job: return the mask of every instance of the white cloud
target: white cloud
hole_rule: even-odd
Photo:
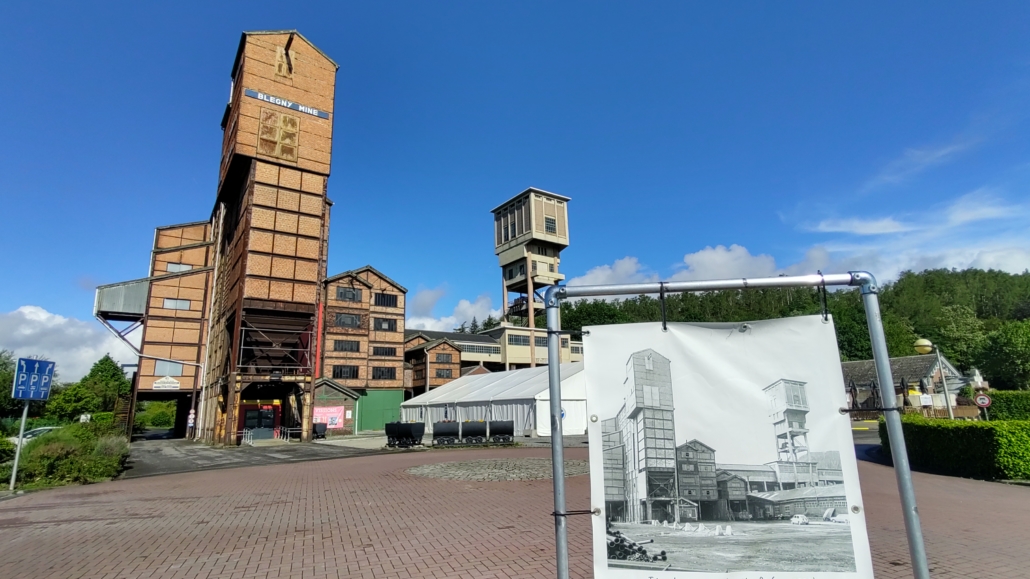
[[[890,162],[876,175],[863,186],[862,190],[869,190],[882,186],[900,183],[932,166],[945,163],[963,151],[968,149],[974,145],[975,141],[965,141],[937,147],[917,149],[906,149],[900,157]]]
[[[446,293],[445,287],[440,287],[433,289],[418,289],[412,297],[407,300],[407,309],[409,316],[417,318],[430,316],[437,303]]]
[[[569,286],[626,284],[631,283],[643,283],[659,281],[657,273],[649,272],[642,266],[637,258],[628,256],[617,260],[611,265],[603,265],[592,268],[585,275],[572,278],[567,282]]]
[[[990,190],[986,188],[982,188],[957,198],[945,211],[947,222],[951,225],[960,225],[979,221],[1009,218],[1024,211],[1021,207],[1006,204]]]
[[[746,277],[761,277],[775,275],[776,269],[775,259],[769,255],[753,255],[743,246],[735,244],[728,247],[720,245],[714,247],[710,246],[696,252],[686,254],[683,259],[685,268],[672,275],[672,280],[683,281],[709,279],[724,279]]]
[[[912,225],[904,224],[891,217],[876,219],[863,219],[859,218],[837,219],[827,219],[820,222],[814,229],[819,232],[842,233],[848,233],[858,235],[878,235],[908,231],[915,229]]]
[[[418,290],[411,300],[420,302],[418,315],[410,315],[406,322],[406,329],[421,329],[437,331],[450,331],[460,326],[462,322],[469,323],[475,317],[480,323],[489,316],[500,317],[501,311],[497,309],[493,309],[490,297],[484,293],[472,301],[461,299],[450,314],[440,317],[433,317],[432,312],[438,302],[445,294],[440,289],[433,290]]]
[[[137,359],[128,347],[97,324],[52,313],[38,306],[26,305],[11,312],[0,314],[0,348],[11,350],[19,357],[38,355],[55,362],[60,381],[76,381],[86,374],[94,363],[105,354],[110,354],[119,363],[136,363]]]

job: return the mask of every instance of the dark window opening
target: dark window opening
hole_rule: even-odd
[[[397,307],[398,303],[397,295],[380,293],[376,293],[374,296],[374,303],[376,306],[391,307]]]
[[[359,376],[359,367],[352,365],[334,365],[332,371],[332,375],[334,379],[357,379]]]
[[[392,380],[396,379],[396,368],[390,367],[373,367],[372,378],[374,380]]]
[[[344,340],[334,340],[334,351],[341,352],[360,352],[360,341]]]

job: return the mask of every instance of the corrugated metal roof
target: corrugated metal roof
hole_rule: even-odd
[[[464,376],[402,403],[400,407],[414,407],[430,405],[473,403],[501,400],[528,400],[548,389],[549,385],[547,366],[540,367]],[[582,371],[583,362],[561,364],[562,382]]]

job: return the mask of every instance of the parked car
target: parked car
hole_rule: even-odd
[[[793,516],[790,520],[791,524],[804,525],[809,525],[809,519],[804,515],[798,514]]]
[[[842,524],[850,524],[850,521],[848,515],[837,515],[830,518],[830,522]]]
[[[62,427],[41,427],[29,430],[24,433],[24,440],[27,442],[33,439],[48,433]],[[17,447],[19,443],[19,438],[16,436],[7,438],[8,440]]]

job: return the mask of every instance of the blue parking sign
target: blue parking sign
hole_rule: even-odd
[[[24,400],[47,400],[51,390],[55,363],[50,361],[23,358],[19,358],[17,364],[12,390],[12,398]]]

